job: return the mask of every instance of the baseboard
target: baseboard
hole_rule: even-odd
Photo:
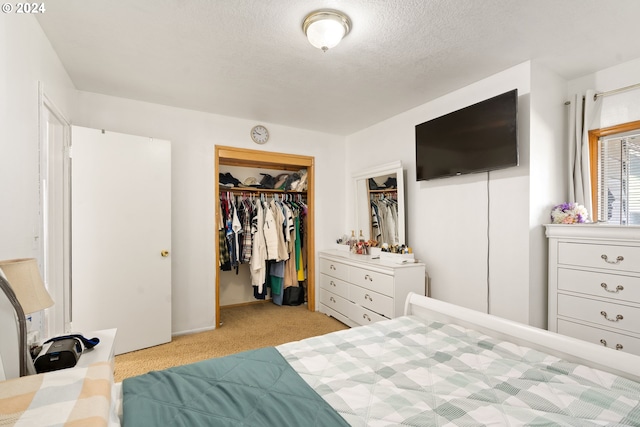
[[[212,330],[216,329],[215,328],[214,326],[210,326],[210,327],[199,328],[195,329],[177,332],[172,332],[172,337],[175,337],[184,335],[188,335],[196,333],[204,332]]]

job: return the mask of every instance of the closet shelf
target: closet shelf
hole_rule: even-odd
[[[248,187],[228,187],[220,186],[219,189],[220,192],[243,193],[267,193],[290,194],[300,194],[304,195],[307,194],[307,191],[289,191],[277,189],[256,188]]]

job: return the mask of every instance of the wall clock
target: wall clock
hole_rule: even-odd
[[[253,141],[258,144],[263,144],[267,142],[269,138],[269,133],[266,127],[262,125],[255,125],[251,130],[250,134]]]

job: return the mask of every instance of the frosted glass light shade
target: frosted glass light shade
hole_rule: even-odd
[[[325,51],[336,46],[350,30],[351,23],[348,17],[340,12],[331,10],[321,10],[312,13],[306,17],[303,23],[303,29],[310,43],[315,47]]]

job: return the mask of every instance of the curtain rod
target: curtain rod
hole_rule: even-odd
[[[632,85],[612,90],[604,92],[595,93],[594,96],[594,102],[598,97],[602,97],[611,95],[627,91],[640,88],[640,83],[637,83]],[[567,101],[563,104],[566,105],[570,105],[571,101]]]
[[[601,96],[607,96],[634,89],[639,88],[640,88],[640,83],[639,83],[632,85],[612,90],[595,94],[594,96],[594,100]]]

